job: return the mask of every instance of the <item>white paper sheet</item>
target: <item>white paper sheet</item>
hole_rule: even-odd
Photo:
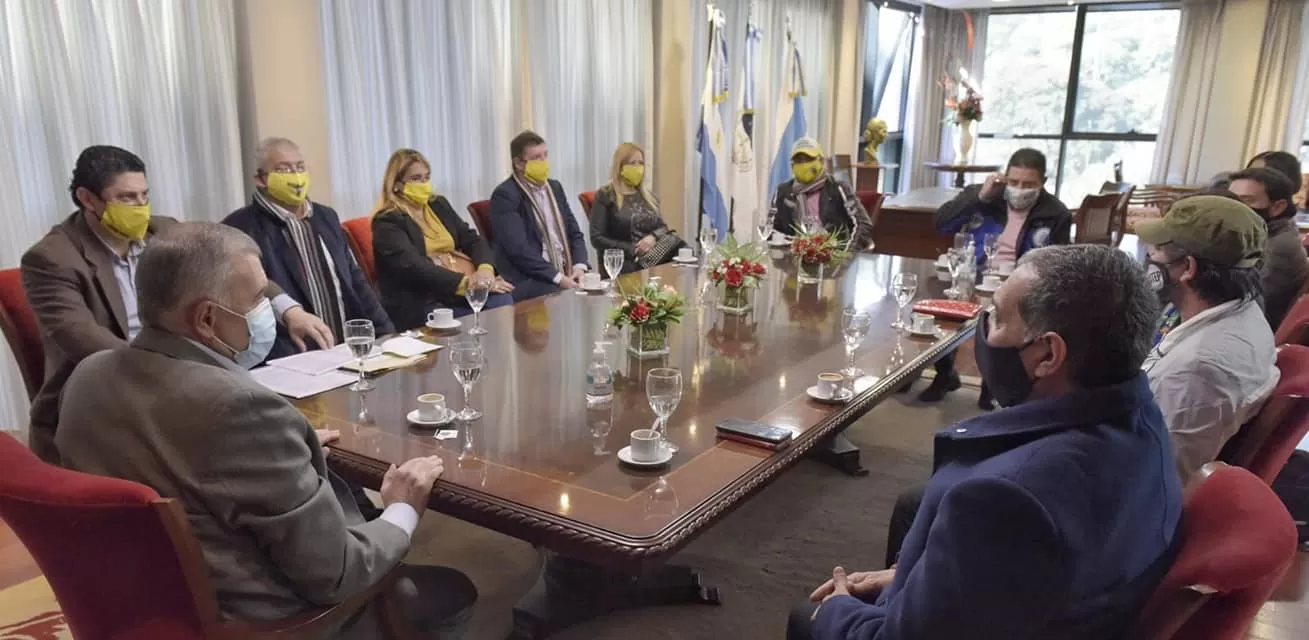
[[[298,399],[307,397],[348,385],[357,380],[357,376],[333,370],[316,375],[311,375],[285,368],[272,366],[265,366],[250,371],[256,381],[278,394]]]
[[[438,350],[442,346],[409,337],[400,336],[386,340],[382,345],[381,350],[385,353],[405,358],[409,358]]]
[[[347,345],[341,344],[327,350],[314,350],[268,361],[269,366],[310,375],[316,375],[332,371],[355,359],[351,354]]]

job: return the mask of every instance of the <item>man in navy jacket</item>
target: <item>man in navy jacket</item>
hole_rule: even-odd
[[[490,218],[497,269],[502,277],[514,285],[513,296],[516,301],[528,300],[564,289],[576,288],[589,267],[585,238],[572,214],[567,198],[560,183],[549,178],[548,150],[544,139],[532,131],[523,131],[511,141],[513,175],[494,190],[490,204]]]
[[[1007,640],[1047,638],[1096,640],[1123,637],[1174,559],[1182,498],[1168,433],[1140,367],[1150,347],[1158,303],[1139,266],[1124,254],[1108,246],[1078,245],[1037,249],[1024,256],[1013,276],[995,293],[995,308],[978,319],[977,360],[982,373],[1004,410],[959,422],[935,435],[935,469],[895,567],[884,571],[848,574],[841,568],[811,595],[812,603],[792,613],[788,637],[854,640],[930,639]]]
[[[344,322],[353,319],[371,319],[377,336],[394,333],[394,328],[371,286],[352,256],[337,214],[333,209],[308,200],[309,179],[302,154],[294,142],[284,138],[267,138],[256,149],[257,170],[255,177],[257,188],[251,204],[230,214],[223,222],[239,229],[254,239],[260,248],[262,265],[268,277],[325,322],[335,342],[341,342]],[[273,359],[303,351],[306,347],[279,326],[277,341],[269,356]]]

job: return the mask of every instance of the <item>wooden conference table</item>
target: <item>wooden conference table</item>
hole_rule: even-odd
[[[682,323],[670,329],[670,354],[652,361],[629,358],[620,339],[609,351],[616,375],[614,402],[602,409],[587,409],[584,374],[594,341],[602,335],[612,302],[602,295],[580,295],[572,291],[482,314],[487,364],[471,401],[485,416],[459,428],[459,437],[443,440],[408,426],[405,417],[421,393],[441,392],[456,410],[463,401],[443,349],[418,366],[383,374],[367,397],[341,388],[297,403],[316,427],[342,431],[328,462],[345,477],[376,490],[389,466],[417,456],[440,454],[447,464],[429,502],[433,509],[548,549],[543,577],[515,608],[514,637],[539,637],[597,615],[624,607],[681,602],[717,602],[717,590],[705,587],[691,570],[662,562],[808,453],[850,446],[839,433],[926,366],[970,336],[973,324],[951,325],[936,338],[899,337],[889,326],[897,311],[888,287],[893,274],[903,271],[920,275],[919,299],[942,296],[932,262],[883,255],[861,254],[822,283],[797,286],[789,257],[778,251],[748,317],[726,316],[714,308],[712,293],[704,304],[696,301],[702,270],[669,266],[630,276],[629,285],[652,273],[692,299]],[[654,417],[644,393],[644,373],[659,365],[680,368],[684,378],[683,398],[669,422],[668,437],[682,449],[667,467],[651,471],[626,467],[615,458],[633,430],[650,426]],[[873,326],[855,360],[868,374],[855,383],[856,397],[842,406],[819,404],[804,393],[820,372],[843,368],[842,311],[847,305],[865,309],[873,315]],[[778,452],[715,438],[714,424],[726,418],[743,418],[794,429],[794,443]],[[470,338],[432,335],[436,342]],[[362,401],[371,416],[359,420]]]

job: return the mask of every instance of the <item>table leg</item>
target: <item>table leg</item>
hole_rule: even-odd
[[[511,640],[538,640],[563,629],[614,611],[645,606],[683,604],[720,604],[718,589],[702,584],[700,576],[689,568],[675,565],[663,565],[638,575],[618,573],[581,560],[547,551],[543,570],[536,584],[519,600],[513,611],[513,628],[510,635]]]
[[[860,449],[842,433],[838,432],[813,449],[813,456],[819,460],[834,467],[851,476],[865,476],[870,472],[860,464]]]
[[[957,171],[955,175],[954,186],[957,188],[965,188],[965,172],[961,171]]]

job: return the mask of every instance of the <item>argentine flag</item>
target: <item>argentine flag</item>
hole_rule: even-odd
[[[790,158],[790,149],[796,141],[807,135],[807,127],[804,114],[802,99],[806,94],[800,55],[788,22],[786,38],[788,53],[778,100],[776,130],[780,132],[767,186],[771,198],[778,186],[792,177]]]
[[[755,21],[754,3],[751,3],[746,26],[746,44],[741,81],[737,83],[741,90],[740,108],[736,120],[736,129],[734,134],[732,159],[735,170],[732,216],[737,228],[741,227],[740,222],[745,221],[747,229],[753,229],[758,220],[759,206],[759,191],[753,137],[753,124],[755,104],[757,53],[762,33]]]
[[[726,137],[719,105],[726,100],[728,94],[726,44],[722,28],[725,22],[724,13],[710,6],[710,49],[701,106],[701,121],[698,133],[698,148],[701,158],[701,211],[715,228],[719,242],[724,239],[730,224],[728,204],[731,197],[732,166],[728,155]]]

